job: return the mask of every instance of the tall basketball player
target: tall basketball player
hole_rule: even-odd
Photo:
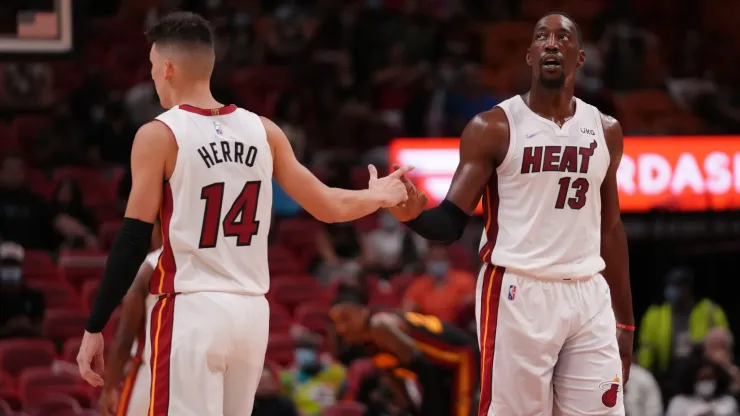
[[[628,377],[634,330],[626,239],[620,216],[616,175],[623,149],[623,138],[619,122],[573,96],[576,70],[583,65],[585,57],[581,45],[580,30],[572,19],[561,13],[550,13],[537,22],[525,61],[532,67],[532,84],[529,93],[511,98],[474,118],[463,132],[460,145],[460,162],[445,200],[438,207],[421,212],[427,198],[409,183],[410,200],[390,211],[414,231],[429,239],[448,242],[458,239],[482,196],[486,225],[480,248],[480,259],[485,263],[478,280],[477,298],[478,334],[481,351],[482,385],[479,415],[515,416],[546,415],[624,415],[622,389]]]
[[[264,295],[269,289],[267,250],[272,196],[271,177],[311,214],[324,222],[350,221],[369,214],[380,208],[394,206],[407,199],[407,191],[400,179],[410,166],[381,179],[372,165],[368,190],[352,191],[327,187],[297,161],[284,133],[271,121],[233,105],[222,105],[211,96],[210,79],[214,64],[213,33],[207,21],[195,14],[178,12],[165,17],[150,29],[152,76],[161,104],[169,110],[137,131],[131,154],[132,186],[122,227],[109,255],[100,289],[89,317],[77,361],[83,378],[96,387],[103,385],[103,338],[100,332],[127,291],[147,253],[154,220],[159,215],[162,221],[163,247],[149,291],[159,297],[150,316],[151,382],[149,416],[249,415],[264,362],[269,323],[269,308]]]
[[[151,350],[147,335],[148,314],[152,309],[158,298],[149,291],[151,277],[157,265],[162,249],[162,235],[159,221],[155,221],[154,231],[152,235],[152,246],[157,248],[149,253],[140,268],[133,283],[122,302],[120,319],[113,344],[108,355],[104,376],[104,387],[100,396],[100,416],[134,416],[147,414],[149,408],[150,376],[151,372],[149,363]]]

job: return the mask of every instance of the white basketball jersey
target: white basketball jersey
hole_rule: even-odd
[[[609,166],[610,156],[604,137],[600,111],[577,98],[575,115],[561,126],[531,111],[520,95],[516,95],[498,105],[506,114],[510,129],[510,142],[507,154],[487,187],[483,202],[486,224],[480,247],[480,256],[483,261],[509,269],[523,275],[543,279],[569,279],[590,277],[603,270],[605,264],[600,255],[601,202],[600,188]]]
[[[156,118],[170,128],[177,142],[178,150],[176,165],[170,179],[165,183],[161,209],[161,219],[163,234],[163,251],[152,279],[151,290],[153,294],[207,291],[226,292],[253,295],[263,295],[269,290],[269,279],[267,257],[272,204],[272,182],[273,160],[265,129],[260,118],[255,114],[232,105],[217,109],[205,110],[181,104]]]
[[[131,353],[132,357],[140,357],[144,363],[149,363],[150,348],[147,344],[147,342],[149,332],[147,328],[150,321],[149,317],[153,307],[158,298],[156,295],[148,294],[145,300],[145,311],[144,315],[146,324],[133,344]],[[143,264],[147,265],[152,268],[154,274],[156,270],[159,258],[163,250],[160,248],[149,253],[145,259]]]

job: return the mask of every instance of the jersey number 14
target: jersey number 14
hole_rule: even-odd
[[[205,201],[205,209],[199,243],[199,248],[212,248],[216,247],[220,228],[222,224],[225,237],[236,237],[236,246],[249,246],[253,236],[257,234],[259,229],[259,223],[256,219],[257,207],[261,181],[249,181],[245,185],[223,219],[221,221],[221,214],[223,202],[225,183],[219,182],[203,187],[201,193],[201,199]]]

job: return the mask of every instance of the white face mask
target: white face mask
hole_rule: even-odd
[[[701,380],[696,382],[695,387],[695,394],[700,397],[706,399],[711,397],[714,395],[716,387],[716,380]]]

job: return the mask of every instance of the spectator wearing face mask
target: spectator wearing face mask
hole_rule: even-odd
[[[416,312],[435,316],[445,322],[455,322],[461,308],[474,298],[475,284],[475,279],[469,272],[450,269],[446,248],[441,245],[432,245],[425,261],[426,272],[415,280],[408,288],[403,298],[403,309],[407,312]]]
[[[695,299],[693,288],[694,274],[687,268],[676,268],[667,275],[664,296],[665,300],[662,304],[651,306],[645,314],[639,327],[638,342],[639,340],[638,362],[641,366],[658,374],[665,375],[675,362],[688,357],[694,347],[703,341],[710,329],[717,327],[728,328],[727,317],[721,307],[708,299]]]
[[[385,210],[380,213],[380,227],[368,233],[365,237],[365,244],[364,263],[367,268],[382,278],[387,278],[396,273],[411,271],[420,261],[427,251],[427,242],[419,236],[410,232],[388,212]]]
[[[24,285],[23,280],[23,270],[24,250],[20,245],[10,242],[3,242],[0,246],[0,338],[38,336],[40,336],[45,307],[43,294]]]
[[[703,345],[703,352],[705,357],[721,367],[730,377],[731,381],[729,389],[730,394],[736,396],[740,395],[740,370],[733,360],[733,352],[734,344],[732,335],[727,328],[717,327],[710,330],[705,339]]]
[[[294,367],[282,373],[282,384],[285,392],[290,397],[302,416],[319,416],[322,410],[335,404],[343,394],[346,382],[346,371],[344,367],[327,356],[320,355],[318,348],[320,341],[318,336],[310,333],[304,333],[298,336]]]
[[[268,365],[265,365],[256,391],[253,411],[251,416],[298,416],[298,412],[291,400],[283,395],[279,382],[279,374]]]
[[[727,393],[730,382],[728,375],[723,371],[721,367],[702,356],[696,356],[686,362],[685,367],[679,376],[679,393],[670,402],[665,416],[739,416],[737,401]]]

